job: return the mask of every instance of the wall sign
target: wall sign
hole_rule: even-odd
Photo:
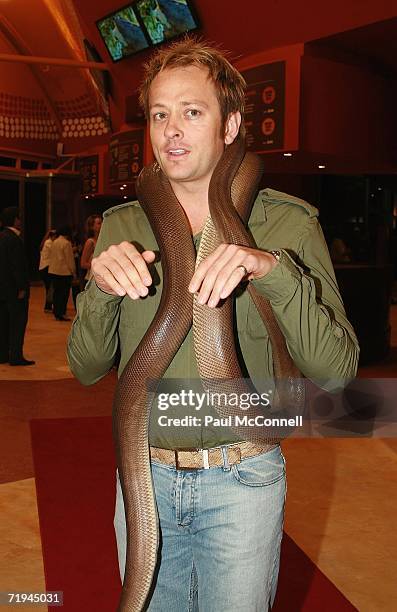
[[[96,194],[98,191],[98,183],[99,161],[98,155],[94,155],[87,157],[82,157],[77,159],[77,169],[80,173],[82,178],[82,194],[85,195]]]
[[[115,185],[122,183],[134,182],[143,167],[143,158],[144,130],[140,129],[117,133],[111,139],[109,147],[110,155],[110,175],[109,177],[110,185]]]
[[[282,149],[284,145],[285,86],[285,61],[281,61],[256,67],[242,72],[247,84],[245,119],[247,148],[258,153],[276,149]]]

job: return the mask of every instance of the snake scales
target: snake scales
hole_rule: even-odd
[[[156,563],[159,536],[158,531],[158,519],[152,482],[148,444],[148,429],[150,406],[146,384],[147,379],[161,379],[186,336],[193,322],[195,349],[199,372],[206,388],[212,388],[217,379],[240,380],[242,376],[237,357],[233,332],[233,301],[229,298],[214,310],[199,304],[187,290],[196,265],[221,242],[256,247],[245,227],[262,172],[262,165],[258,157],[246,152],[240,138],[226,149],[213,174],[209,189],[210,214],[203,231],[197,261],[188,221],[165,176],[156,162],[143,170],[137,182],[138,197],[152,227],[160,250],[163,273],[163,291],[156,315],[139,345],[124,369],[116,389],[113,411],[113,434],[124,503],[127,528],[127,551],[125,575],[118,611],[123,612],[138,612],[143,609],[150,590]],[[301,401],[302,391],[299,384],[293,381],[300,375],[288,354],[285,342],[268,302],[249,284],[248,290],[266,325],[272,343],[275,380],[288,380],[287,391],[280,391],[279,396],[289,403]],[[244,428],[236,432],[246,439],[263,442],[264,432]],[[227,414],[228,406],[216,406],[218,414]]]

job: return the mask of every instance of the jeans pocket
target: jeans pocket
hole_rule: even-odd
[[[231,471],[236,480],[243,485],[254,487],[259,487],[268,486],[274,484],[285,477],[285,460],[283,455],[279,446],[270,451],[257,456],[242,460],[241,463],[232,465]]]

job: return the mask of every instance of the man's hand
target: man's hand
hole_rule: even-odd
[[[197,301],[201,304],[206,304],[210,307],[216,307],[220,299],[224,299],[229,296],[239,283],[244,279],[249,280],[263,277],[271,271],[278,263],[275,257],[270,253],[261,250],[229,244],[221,244],[216,250],[199,264],[192,278],[189,288],[190,293],[198,293]]]
[[[103,291],[112,295],[124,296],[128,294],[130,298],[135,300],[148,294],[148,286],[152,284],[152,279],[147,264],[153,262],[156,254],[152,251],[145,251],[141,254],[131,243],[125,241],[117,245],[110,246],[107,250],[102,252],[99,256],[92,259],[91,266],[92,275],[98,287]]]

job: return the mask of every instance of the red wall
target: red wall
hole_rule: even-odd
[[[205,38],[220,44],[224,48],[230,50],[235,59],[258,53],[263,50],[304,42],[392,17],[397,15],[397,0],[336,0],[327,3],[316,0],[255,0],[245,3],[234,0],[193,0],[203,27],[201,31]],[[85,0],[75,0],[75,5],[82,19],[88,37],[95,45],[105,61],[112,63],[95,25],[95,21],[126,4],[126,0],[96,0],[92,3]],[[139,84],[142,71],[142,64],[150,52],[143,52],[132,58],[111,65],[114,84],[114,94],[118,107],[123,109],[125,96],[134,93]]]
[[[304,56],[302,60],[301,129],[301,147],[304,151],[324,153],[347,158],[361,159],[378,163],[391,162],[396,152],[395,138],[396,134],[395,103],[397,97],[391,80],[373,73],[370,69],[362,66],[351,65],[316,57]]]

